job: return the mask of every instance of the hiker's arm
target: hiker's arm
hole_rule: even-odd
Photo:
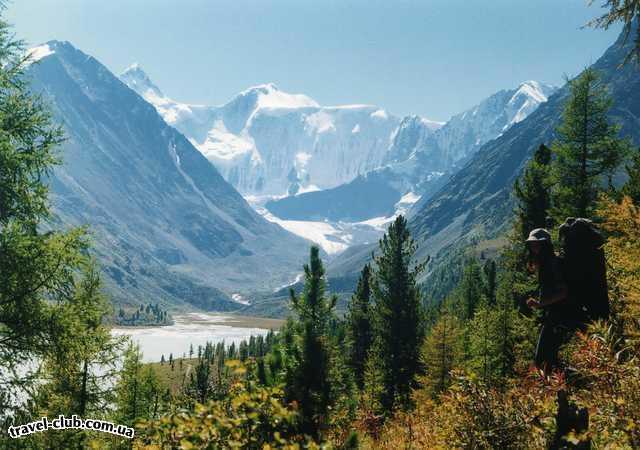
[[[541,298],[539,303],[541,307],[548,306],[562,301],[566,299],[568,295],[568,286],[564,283],[559,285],[557,290],[554,291],[551,295]]]
[[[563,283],[564,284],[559,285],[555,292],[553,294],[544,297],[539,300],[530,297],[527,301],[527,305],[531,308],[540,308],[557,303],[563,301],[567,298],[568,294],[568,289],[567,285]]]

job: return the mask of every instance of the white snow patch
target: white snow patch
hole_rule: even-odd
[[[386,230],[388,224],[390,224],[398,216],[395,215],[387,217],[382,216],[370,219],[364,221],[358,222],[358,224],[371,226],[383,232]]]
[[[337,130],[336,129],[332,116],[323,111],[319,111],[306,117],[304,122],[308,125],[309,129],[314,130],[319,133],[323,133],[333,131]]]
[[[191,141],[207,158],[213,157],[219,160],[224,160],[228,161],[233,160],[248,153],[255,152],[255,145],[253,141],[249,136],[243,135],[238,135],[228,132],[220,119],[214,123],[214,127],[210,130],[204,143],[200,143]]]
[[[408,192],[408,193],[401,197],[401,198],[397,204],[413,204],[417,202],[421,197],[421,196],[416,194],[412,192]]]
[[[318,191],[322,190],[317,185],[309,184],[311,185],[301,187],[296,194],[297,195],[303,194],[305,193]]]
[[[533,99],[539,103],[543,103],[547,101],[547,96],[543,93],[541,85],[536,81],[530,80],[525,82],[520,85],[518,90],[514,97],[520,94],[524,94]]]
[[[312,156],[310,153],[304,152],[300,152],[296,154],[295,159],[297,165],[301,167],[305,167],[308,163],[311,160]]]
[[[283,108],[287,109],[307,107],[319,107],[319,104],[309,97],[302,94],[291,94],[280,91],[273,83],[263,85],[255,86],[248,89],[239,95],[247,95],[253,91],[258,93],[257,109],[266,108],[272,109],[279,108]]]
[[[387,119],[388,117],[388,116],[387,112],[383,109],[379,109],[371,113],[371,117],[376,118],[383,119]]]
[[[245,305],[250,305],[250,302],[247,300],[241,295],[237,293],[233,293],[231,297],[234,302]]]
[[[328,222],[297,221],[287,220],[282,220],[272,215],[264,216],[269,220],[278,224],[288,231],[311,241],[317,244],[327,253],[331,255],[337,254],[342,252],[348,248],[350,244],[340,240],[338,231]]]
[[[374,226],[367,223],[325,222],[282,220],[273,215],[264,208],[260,207],[256,207],[257,212],[261,214],[264,218],[281,226],[288,231],[311,241],[318,245],[328,254],[334,256],[342,252],[352,245],[374,242],[381,236],[386,227],[380,226]]]
[[[294,285],[300,281],[301,281],[304,275],[303,273],[299,273],[301,274],[297,274],[294,280],[286,284],[279,287],[275,288],[273,292],[277,292],[281,290]]]
[[[435,121],[424,118],[421,118],[421,122],[425,125],[425,127],[431,131],[435,131],[439,129],[443,126],[444,126],[446,122]]]
[[[351,132],[353,133],[351,134],[356,134],[360,132],[360,124],[356,124],[353,128]]]
[[[29,49],[28,52],[28,64],[34,63],[46,57],[55,53],[48,44],[43,44],[43,45]]]

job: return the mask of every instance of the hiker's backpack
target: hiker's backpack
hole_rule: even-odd
[[[603,247],[604,241],[603,237],[590,220],[582,218],[569,218],[559,227],[559,233],[564,259],[564,272],[568,286],[570,299],[577,304],[585,314],[587,320],[594,320],[608,318],[609,314],[609,303],[606,273],[606,266]]]

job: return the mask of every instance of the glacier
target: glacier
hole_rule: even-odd
[[[252,87],[240,93],[228,102],[218,106],[193,105],[177,102],[164,95],[137,63],[124,70],[120,77],[123,82],[154,106],[167,123],[182,132],[203,155],[216,166],[226,180],[244,195],[283,195],[326,189],[351,181],[358,175],[379,167],[385,160],[391,137],[401,120],[380,107],[368,105],[321,106],[307,95],[286,93],[272,83]]]

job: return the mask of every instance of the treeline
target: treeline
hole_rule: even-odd
[[[115,324],[118,325],[128,326],[161,325],[172,325],[174,322],[168,311],[162,309],[159,304],[153,304],[149,303],[145,305],[144,304],[132,311],[127,312],[124,308],[120,307],[116,316],[115,317]]]

